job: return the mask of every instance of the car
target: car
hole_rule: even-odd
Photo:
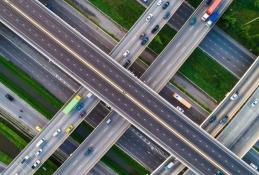
[[[42,129],[41,127],[37,125],[35,128],[39,133],[40,131],[41,133]]]
[[[90,155],[93,151],[93,147],[88,147],[84,153],[85,157],[86,156]]]
[[[189,22],[189,26],[190,24],[191,26],[195,24],[197,20],[196,17],[192,17]]]
[[[213,123],[217,118],[216,116],[211,116],[209,120],[209,123]]]
[[[170,4],[168,0],[167,2],[166,2],[162,5],[162,9],[164,9],[165,10],[169,5]]]
[[[165,0],[158,0],[157,5],[160,6],[163,2]]]
[[[123,67],[127,68],[128,66],[129,64],[130,66],[131,61],[130,60],[126,60],[126,61],[123,65]]]
[[[230,98],[231,101],[233,101],[237,99],[239,94],[238,90],[237,92],[234,93]]]
[[[254,107],[258,104],[259,100],[259,99],[255,99],[251,104],[251,107]]]
[[[27,154],[21,162],[21,164],[25,163],[28,159],[29,161],[29,157],[30,158]]]
[[[129,55],[130,51],[128,50],[126,50],[123,54],[124,59],[125,58]]]
[[[146,36],[146,38],[145,36],[141,42],[141,45],[145,45],[149,40],[150,39]]]
[[[152,32],[153,34],[157,32],[159,29],[159,25],[157,25],[151,30],[151,34]]]
[[[258,168],[254,163],[250,163],[250,165],[253,169],[257,170]]]
[[[40,155],[43,150],[41,149],[40,149],[35,153],[35,157],[36,156]]]
[[[80,117],[84,117],[86,115],[86,111],[84,109],[79,115]]]
[[[36,161],[32,166],[31,168],[34,169],[38,166],[40,166],[38,165],[42,162],[40,160],[36,160]]]
[[[184,113],[184,110],[179,106],[175,107],[177,108],[177,110],[183,113]]]
[[[109,125],[112,121],[111,117],[110,119],[109,117],[106,121],[106,125],[107,123]]]
[[[69,133],[74,129],[74,125],[69,125],[66,129],[66,133]]]
[[[163,17],[164,20],[168,19],[170,17],[171,13],[170,12],[166,12],[164,16]]]
[[[140,40],[142,40],[147,36],[146,33],[142,33],[139,37]]]
[[[76,110],[79,111],[84,107],[84,103],[80,103],[76,106]]]
[[[60,132],[61,134],[61,129],[59,128],[53,133],[53,137],[56,137]]]
[[[148,22],[152,19],[153,15],[154,14],[149,14],[146,19],[147,23]]]
[[[46,143],[46,139],[44,137],[36,144],[36,148],[37,147],[41,146],[45,141]]]
[[[218,122],[221,124],[225,124],[228,120],[229,117],[228,116],[224,116],[224,118],[223,118]]]
[[[15,175],[19,175],[19,173],[15,173]]]
[[[148,3],[150,1],[146,0],[141,0],[145,3]]]
[[[8,94],[6,94],[5,97],[10,101],[14,101],[14,97],[12,95]]]

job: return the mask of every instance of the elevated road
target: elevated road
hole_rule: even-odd
[[[159,56],[151,65],[147,70],[144,78],[146,79],[145,83],[149,83],[153,79],[159,79],[160,81],[154,89],[159,91],[163,87],[164,87],[173,76],[178,71],[181,66],[191,54],[194,50],[197,47],[212,28],[205,25],[205,22],[200,19],[206,11],[208,7],[203,0],[199,6],[183,26],[174,37],[164,50]],[[227,1],[223,1],[218,10],[219,13],[222,14],[230,4],[233,1]],[[163,73],[158,74],[162,69],[165,70]],[[158,76],[165,77],[162,79]],[[170,74],[167,73],[170,72]]]
[[[82,56],[84,52],[89,53],[89,51],[93,49],[93,46],[90,46],[82,42],[79,37],[74,36],[72,40],[67,34],[72,32],[69,30],[64,35],[58,26],[61,24],[57,22],[56,25],[51,24],[51,22],[43,20],[48,16],[41,16],[40,14],[37,16],[33,16],[29,17],[17,8],[16,6],[12,5],[11,8],[16,11],[12,12],[9,10],[10,6],[7,7],[5,3],[0,5],[5,5],[0,9],[4,9],[0,12],[4,12],[2,15],[2,20],[9,17],[9,20],[4,22],[10,26],[9,22],[13,22],[11,27],[14,28],[22,19],[22,25],[27,26],[26,29],[24,28],[17,29],[17,27],[15,28],[17,32],[21,34],[26,34],[22,36],[30,36],[30,43],[36,38],[35,34],[43,35],[45,40],[37,40],[44,43],[38,43],[43,48],[49,52],[57,59],[59,59],[59,63],[62,62],[63,66],[70,67],[70,69],[66,69],[66,71],[71,70],[76,78],[78,80],[89,88],[99,97],[108,103],[114,108],[122,115],[127,116],[128,120],[132,115],[135,119],[131,118],[131,122],[136,120],[136,116],[137,117],[141,115],[141,120],[145,119],[147,116],[151,122],[155,122],[157,126],[161,124],[164,126],[160,128],[159,136],[160,140],[164,140],[163,136],[160,135],[167,132],[164,127],[168,125],[159,119],[159,123],[157,123],[158,117],[157,119],[156,115],[163,117],[165,121],[168,120],[162,116],[166,116],[162,113],[170,114],[175,113],[174,110],[170,109],[169,105],[155,94],[151,91],[147,93],[147,87],[143,86],[137,79],[124,73],[115,63],[107,59],[103,59],[104,55],[106,58],[106,55],[101,52],[96,52],[96,51],[91,54],[88,54],[90,58],[95,56],[95,60],[87,59],[87,63],[84,59],[84,62],[90,70],[85,69],[85,66],[82,67],[82,63],[79,63],[78,60],[83,61]],[[236,166],[235,170],[224,163],[225,169],[229,169],[226,171],[234,172],[239,174],[243,171],[248,174],[253,173],[247,166],[240,162]],[[177,116],[177,122],[184,121],[184,125],[178,125],[183,127],[187,124],[188,131],[193,130],[196,126],[190,122],[186,122],[186,118]],[[157,108],[154,114],[141,104],[145,104],[146,102],[155,103],[155,108]],[[15,22],[15,19],[11,20],[10,19],[14,18],[17,16],[22,15],[26,17],[29,21],[35,25],[38,29],[32,28],[31,29],[31,25],[28,25],[28,21],[26,21],[22,18]],[[197,172],[204,172],[209,173],[212,171],[216,171],[215,167],[211,167],[207,162],[203,162],[208,164],[208,165],[204,165],[207,169],[202,168]],[[222,155],[217,151],[216,151],[210,147],[210,150],[203,148],[204,149],[211,152],[212,150],[215,151],[217,156],[226,156],[233,160],[234,156],[230,153],[226,154],[226,149],[224,155]],[[145,92],[144,99],[145,102],[143,103],[142,95],[137,97],[136,94],[127,92],[130,89],[127,88],[133,88],[134,92],[136,90],[141,93]],[[103,78],[109,78],[109,84],[100,80],[96,76],[89,78],[89,76],[93,75],[93,71]],[[194,137],[198,133],[200,138],[205,137],[207,141],[207,139],[211,140],[206,134],[199,131],[194,133]],[[67,59],[61,58],[58,58],[63,56],[57,56],[57,50],[62,50]],[[105,86],[109,92],[115,92],[110,94],[108,93],[104,95],[100,87],[102,87]],[[49,43],[45,43],[50,38],[60,45],[54,45]],[[126,104],[131,106],[130,108],[126,107],[123,102],[119,104],[116,102],[118,99],[122,100]],[[157,134],[156,129],[156,127],[153,127],[145,131],[152,130],[152,134]],[[44,25],[50,25],[50,27],[47,27],[52,33],[46,32]],[[221,146],[216,143],[211,144],[214,145],[218,145],[214,148],[216,149],[220,148],[221,151],[223,151]],[[197,146],[196,139],[192,144],[185,142],[181,148],[186,144],[190,146],[194,149],[192,145],[195,141]],[[224,159],[218,160],[222,167]],[[65,42],[66,45],[62,44],[62,40],[69,40],[69,42]],[[114,72],[112,74],[113,78],[108,77],[112,75],[108,72],[111,70]],[[198,154],[194,156],[198,159],[202,158]],[[146,114],[148,113],[154,117],[152,119]],[[36,21],[43,22],[40,26]],[[52,31],[56,26],[59,30]],[[98,67],[98,71],[91,66]],[[102,70],[100,73],[100,65],[102,66]],[[206,147],[206,143],[200,146]],[[81,53],[76,55],[75,51]],[[123,81],[127,82],[126,87]],[[22,32],[18,32],[17,30],[23,30]],[[68,51],[71,55],[66,55]],[[138,117],[138,123],[141,121]],[[81,73],[78,74],[78,72],[84,72],[83,74]],[[118,88],[118,84],[122,85]],[[133,123],[139,127],[137,123]],[[147,129],[147,125],[143,128]],[[186,156],[190,159],[191,162],[191,157]],[[111,79],[116,82],[111,82]],[[187,135],[182,132],[187,138]],[[193,169],[198,169],[196,165],[195,168]],[[79,39],[75,41],[76,37]],[[99,58],[103,60],[101,61],[97,58]],[[135,101],[133,104],[131,100]],[[33,13],[33,10],[29,12]],[[79,42],[81,44],[75,44]],[[46,49],[50,47],[52,49]],[[72,51],[70,47],[74,49]],[[84,48],[83,50],[78,48]],[[129,84],[132,87],[128,87]],[[127,89],[127,91],[121,89]],[[199,133],[203,133],[201,136]],[[235,160],[233,163],[237,163]],[[19,15],[16,14],[18,11]],[[170,127],[166,127],[168,128],[173,129]],[[68,59],[72,57],[73,59]],[[102,63],[99,65],[100,61]],[[113,69],[108,69],[112,67]],[[185,154],[187,153],[185,149]],[[59,36],[62,34],[62,37]],[[88,48],[87,51],[85,48]],[[160,108],[163,106],[163,109]],[[41,32],[38,30],[39,28]],[[129,98],[131,99],[129,102]],[[145,121],[142,125],[144,125]],[[124,78],[120,77],[123,76]],[[139,106],[141,109],[140,111]],[[185,148],[189,149],[188,147]],[[31,18],[32,17],[36,19]],[[113,103],[110,102],[113,101]],[[183,156],[183,154],[180,155]]]
[[[250,52],[236,41],[218,27],[216,25],[208,34],[200,44],[199,46],[203,51],[209,55],[226,68],[236,76],[240,78],[246,71],[252,63],[256,56]],[[169,26],[178,31],[185,23],[191,15],[193,13],[194,9],[188,2],[184,2],[168,22]],[[144,3],[140,0],[136,0],[145,7],[154,0],[149,0],[148,3]]]
[[[218,106],[201,125],[202,128],[209,133],[214,137],[216,137],[229,122],[236,113],[241,107],[244,103],[249,97],[254,90],[258,87],[259,83],[258,76],[259,76],[259,72],[258,68],[259,64],[259,57],[258,57],[244,75],[235,86],[227,95],[223,100]],[[178,172],[180,168],[178,166],[182,166],[181,170],[185,167],[183,165],[179,165],[174,169],[171,170],[171,172]],[[235,100],[231,100],[230,97],[237,92],[238,92],[238,96]],[[225,116],[229,116],[225,122],[222,122]]]

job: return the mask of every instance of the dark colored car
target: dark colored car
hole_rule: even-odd
[[[143,32],[139,37],[140,40],[143,40],[146,36],[145,32],[144,34]]]
[[[93,147],[88,147],[85,152],[84,155],[86,156],[90,155],[93,151]]]
[[[221,119],[219,123],[221,124],[225,124],[228,120],[228,118],[230,117],[226,116],[222,119]]]
[[[79,111],[84,107],[84,103],[80,103],[76,106],[76,110]]]
[[[163,17],[164,20],[168,19],[170,16],[171,15],[170,12],[166,12],[164,16]]]
[[[196,17],[192,17],[189,22],[189,25],[194,25],[195,24],[197,20],[196,21]]]
[[[169,5],[170,4],[168,0],[167,2],[165,2],[162,6],[163,9],[166,9]]]
[[[86,115],[86,111],[84,109],[79,115],[81,116],[79,117],[84,117]]]
[[[9,94],[6,94],[5,97],[10,101],[14,101],[14,97]]]
[[[152,32],[153,34],[157,32],[159,29],[159,25],[157,25],[151,30],[151,34]]]
[[[218,170],[215,175],[225,175],[222,171]]]
[[[127,68],[128,66],[131,62],[132,61],[128,60],[124,63],[123,67]]]
[[[212,116],[209,120],[209,123],[213,123],[217,118],[216,116]]]
[[[146,38],[145,36],[141,42],[141,45],[145,45],[149,40],[150,39],[146,36]]]

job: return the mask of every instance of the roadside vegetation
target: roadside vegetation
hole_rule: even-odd
[[[233,0],[232,4],[230,6],[219,21],[219,26],[230,35],[235,39],[238,41],[253,53],[258,56],[259,52],[259,0]]]
[[[237,80],[234,76],[219,64],[204,53],[200,49],[196,49],[195,53],[191,55],[181,69],[181,73],[191,80],[194,83],[218,101],[222,100],[227,92],[228,92]],[[129,29],[135,22],[139,17],[144,10],[142,6],[136,1],[131,1],[123,0],[122,1],[116,0],[88,0],[92,3],[98,8],[123,27]],[[159,54],[173,37],[176,33],[173,29],[168,26],[165,26],[150,44],[149,47],[158,54]],[[131,13],[129,15],[125,15],[126,9],[129,9],[128,5],[121,5],[125,2],[125,4],[130,3],[132,8],[130,8]],[[200,3],[200,0],[193,0],[196,5]],[[146,61],[143,62],[147,63]]]
[[[46,90],[43,86],[33,79],[31,77],[18,67],[0,55],[0,68],[3,68],[0,72],[0,80],[2,83],[13,91],[24,100],[49,119],[53,116],[58,109],[61,108],[62,104],[58,99]],[[39,99],[33,97],[28,93],[28,89],[23,89],[23,87],[15,82],[11,79],[8,77],[15,77],[17,81],[21,82],[23,84],[32,88],[38,96],[40,96],[47,103],[51,104],[55,110],[56,111],[51,111],[44,106],[46,105],[41,102],[43,101],[37,100]],[[9,74],[8,76],[6,75]]]
[[[54,173],[58,168],[57,164],[60,164],[56,162],[54,163],[53,161],[49,160],[48,160],[36,171],[35,175],[49,175],[54,174]]]
[[[11,163],[12,159],[10,156],[0,150],[0,162],[1,162],[7,165],[10,163]]]

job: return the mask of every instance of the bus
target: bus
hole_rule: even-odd
[[[64,110],[63,108],[63,112],[64,114],[68,114],[79,102],[81,100],[81,96],[77,95],[65,106]]]
[[[178,94],[174,92],[173,95],[174,98],[176,99],[186,107],[189,109],[189,107],[190,109],[192,105],[187,101],[179,95]]]

